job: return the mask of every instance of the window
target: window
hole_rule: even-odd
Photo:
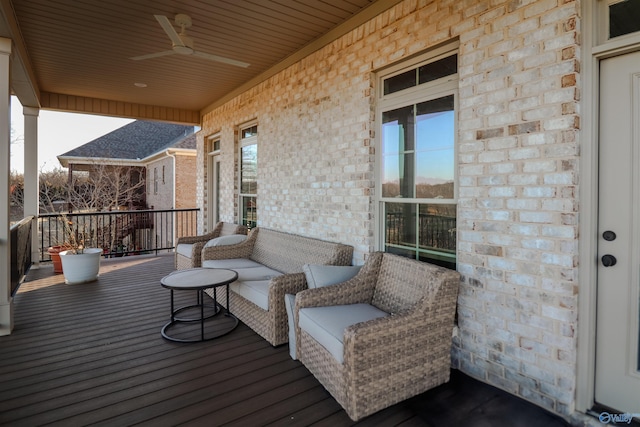
[[[154,184],[153,194],[158,194],[158,172],[157,167],[154,167],[153,186]]]
[[[378,207],[380,222],[379,245],[386,251],[456,269],[456,213],[457,209],[456,166],[456,118],[457,56],[449,46],[449,51],[430,58],[422,58],[408,66],[400,66],[380,75],[381,94],[378,107],[380,146],[378,158],[379,170],[377,183]]]
[[[220,219],[221,191],[221,158],[220,154],[221,146],[219,135],[215,135],[209,138],[209,146],[210,150],[208,154],[208,213],[209,211],[208,220],[209,229],[212,229]]]
[[[640,31],[640,0],[610,0],[608,5],[609,13],[609,38],[618,37]]]
[[[241,224],[245,225],[249,228],[254,228],[257,224],[257,156],[258,126],[254,124],[240,129],[240,198],[239,203]]]
[[[162,183],[164,186],[165,182],[165,165],[163,165],[162,168]]]

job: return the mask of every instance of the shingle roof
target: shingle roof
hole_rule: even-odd
[[[106,158],[135,160],[142,159],[176,145],[180,148],[195,148],[195,144],[191,147],[182,146],[184,138],[192,135],[195,143],[194,127],[160,122],[138,120],[124,126],[63,154],[58,157]]]

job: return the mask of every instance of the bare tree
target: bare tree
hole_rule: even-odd
[[[64,209],[67,198],[68,191],[67,186],[67,172],[60,168],[49,171],[40,171],[39,180],[39,187],[40,209],[42,212],[51,213]]]
[[[70,207],[76,211],[87,212],[108,211],[116,209],[122,206],[129,208],[140,205],[145,199],[145,182],[141,169],[128,166],[118,166],[99,164],[94,164],[89,171],[74,171],[71,183],[68,187]]]

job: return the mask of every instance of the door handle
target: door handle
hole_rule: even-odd
[[[616,265],[617,261],[617,258],[616,260],[615,256],[608,254],[602,256],[601,260],[604,267],[610,267]]]

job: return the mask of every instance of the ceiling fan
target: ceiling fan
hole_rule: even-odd
[[[176,14],[175,19],[175,24],[181,28],[180,33],[177,32],[167,17],[162,15],[153,15],[170,39],[172,43],[172,49],[165,51],[139,56],[130,58],[133,60],[142,60],[165,56],[174,54],[191,55],[201,58],[245,68],[251,64],[240,61],[216,55],[194,50],[194,42],[192,38],[186,35],[186,29],[192,27],[192,20],[187,14]]]

